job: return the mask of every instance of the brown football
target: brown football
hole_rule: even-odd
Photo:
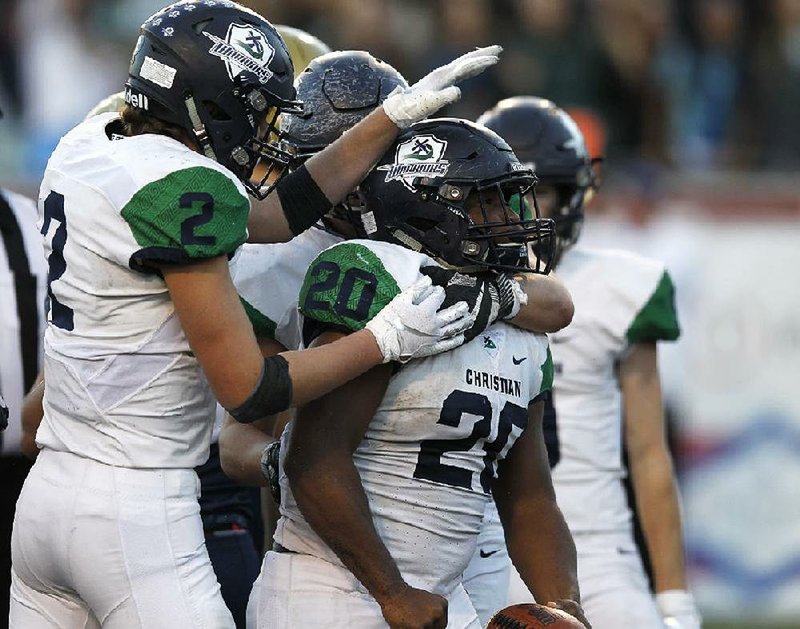
[[[585,629],[584,625],[573,616],[561,610],[533,603],[526,603],[512,605],[501,610],[494,615],[489,622],[486,629]]]

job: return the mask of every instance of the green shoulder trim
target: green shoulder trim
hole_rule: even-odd
[[[250,321],[257,338],[275,338],[275,331],[278,324],[262,313],[240,296],[239,298]]]
[[[369,247],[354,243],[341,243],[324,251],[312,262],[306,275],[299,297],[300,312],[309,320],[332,326],[341,327],[354,331],[361,329],[401,291],[394,278],[386,269],[380,258]]]
[[[550,348],[548,345],[546,358],[541,366],[542,378],[539,395],[551,390],[553,385],[554,369],[553,361]]]
[[[679,337],[680,332],[674,300],[675,296],[674,286],[669,275],[665,270],[653,294],[637,315],[626,333],[626,338],[629,344],[640,342],[663,340],[672,341]]]
[[[247,197],[242,194],[232,180],[218,171],[207,167],[193,167],[176,171],[141,188],[122,209],[121,215],[129,225],[140,250],[132,255],[131,266],[136,267],[145,261],[186,262],[194,258],[208,258],[231,253],[247,239],[246,227],[250,206]]]

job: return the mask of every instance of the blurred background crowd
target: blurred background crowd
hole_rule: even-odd
[[[473,118],[500,98],[521,93],[544,95],[582,116],[590,127],[590,142],[598,146],[607,140],[607,154],[627,172],[646,179],[665,167],[682,171],[717,169],[788,171],[800,164],[800,118],[800,0],[252,0],[247,3],[273,21],[308,29],[334,48],[365,49],[393,64],[409,78],[418,77],[444,60],[478,45],[501,42],[505,48],[503,63],[467,86],[465,98],[450,113]],[[2,132],[5,171],[23,181],[34,179],[55,140],[97,100],[120,86],[139,23],[163,3],[158,0],[0,0],[0,99],[13,120]],[[8,145],[14,143],[13,160],[8,163]]]
[[[687,527],[687,546],[695,591],[708,619],[761,618],[800,627],[800,399],[796,394],[800,360],[800,177],[800,0],[242,0],[273,22],[306,29],[335,49],[364,49],[391,63],[412,82],[427,71],[476,46],[499,43],[506,48],[498,67],[463,85],[464,99],[444,113],[473,119],[499,99],[523,93],[546,97],[568,110],[582,127],[592,154],[604,154],[603,190],[589,210],[584,242],[632,249],[665,260],[676,282],[683,339],[662,353],[665,391],[674,420]],[[7,115],[0,125],[0,184],[34,196],[45,164],[58,139],[103,97],[122,88],[139,24],[166,2],[162,0],[0,0],[0,106]],[[748,619],[746,627],[767,626]]]

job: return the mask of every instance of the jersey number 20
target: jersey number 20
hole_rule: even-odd
[[[479,417],[469,436],[461,439],[432,439],[422,441],[416,467],[414,473],[415,478],[423,479],[471,490],[473,471],[456,465],[442,463],[443,456],[450,452],[465,452],[471,450],[479,440],[486,440],[490,434],[492,414],[491,403],[487,397],[478,393],[455,390],[445,400],[437,423],[455,428],[459,426],[465,413]],[[528,420],[527,409],[507,401],[500,412],[497,437],[492,441],[484,441],[483,469],[480,474],[480,486],[485,493],[490,493],[494,473],[493,464],[499,454],[507,444],[513,425],[525,430]]]

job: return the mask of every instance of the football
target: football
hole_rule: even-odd
[[[525,603],[523,604],[516,604],[505,608],[496,613],[490,620],[486,629],[585,629],[584,625],[573,616],[561,610],[533,603]]]

